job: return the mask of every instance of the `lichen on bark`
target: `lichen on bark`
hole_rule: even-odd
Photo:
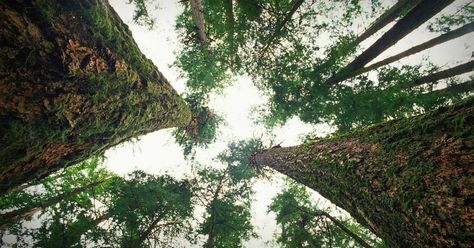
[[[268,166],[315,190],[338,206],[346,210],[355,218],[394,247],[470,247],[474,240],[474,97],[463,103],[411,118],[392,121],[315,142],[292,147],[268,149],[253,156],[251,160],[255,166]]]
[[[187,125],[191,116],[188,107],[150,60],[141,53],[128,28],[105,0],[65,1],[40,1],[9,1],[0,3],[0,76],[0,193],[26,181],[42,177],[58,169],[72,164],[117,144],[143,134],[164,128]]]

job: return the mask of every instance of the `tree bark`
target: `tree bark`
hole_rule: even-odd
[[[110,180],[112,178],[105,178],[107,179],[100,180],[75,189],[73,191],[64,193],[50,199],[44,202],[37,206],[27,209],[20,209],[0,215],[0,219],[3,223],[0,223],[0,231],[5,229],[8,225],[8,224],[20,221],[26,218],[30,217],[46,208],[53,206],[59,203],[64,200],[74,197],[79,194],[84,192],[89,189],[93,188],[105,182]]]
[[[399,1],[386,11],[370,25],[371,26],[355,39],[355,44],[358,44],[362,42],[390,23],[396,20],[400,16],[401,12],[410,10],[422,0],[397,0]]]
[[[197,32],[200,40],[204,45],[207,45],[209,41],[207,35],[206,36],[205,21],[205,17],[204,19],[202,0],[189,0],[191,8],[192,16],[193,21],[196,27]]]
[[[400,20],[380,38],[372,45],[363,52],[344,68],[326,82],[329,85],[334,85],[342,81],[340,80],[347,74],[359,70],[379,55],[424,23],[455,0],[422,0],[419,4],[412,9],[409,13]]]
[[[13,0],[0,3],[0,105],[0,194],[32,179],[39,179],[61,168],[74,164],[115,145],[152,131],[175,126],[184,126],[189,122],[191,114],[185,103],[155,66],[140,51],[127,27],[105,0],[62,1],[25,1]]]
[[[433,83],[439,80],[445,79],[473,71],[474,69],[474,60],[465,63],[445,70],[430,74],[431,75],[424,76],[414,81],[412,85],[410,86],[417,86],[428,83]]]
[[[474,97],[460,104],[447,107],[415,117],[391,121],[353,132],[321,140],[315,143],[283,148],[272,148],[258,153],[251,158],[252,166],[268,166],[315,190],[338,206],[346,210],[360,223],[366,226],[393,247],[469,247],[474,241],[474,166]]]
[[[354,72],[348,74],[339,80],[343,81],[370,71],[389,64],[391,63],[410,56],[422,51],[443,43],[453,39],[457,38],[474,31],[474,23],[469,23],[458,29],[448,32],[430,40],[419,45],[413,47],[407,50],[396,55],[390,57]]]

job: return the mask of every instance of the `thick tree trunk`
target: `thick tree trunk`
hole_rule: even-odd
[[[321,140],[315,143],[283,148],[272,148],[256,154],[251,159],[254,166],[268,166],[315,190],[338,206],[349,212],[356,220],[370,228],[373,232],[394,247],[470,247],[474,240],[474,97],[459,105],[451,106],[419,116],[387,122],[347,134]]]
[[[397,0],[399,1],[386,11],[370,25],[368,29],[358,36],[355,41],[355,44],[358,44],[362,42],[390,23],[396,20],[400,16],[402,12],[411,10],[415,6],[422,0]]]
[[[426,76],[424,76],[414,81],[412,85],[410,86],[417,86],[428,83],[433,83],[439,80],[440,80],[452,77],[466,73],[471,72],[474,70],[474,60],[459,65],[442,71],[436,72]]]
[[[458,29],[448,32],[421,44],[413,47],[407,50],[378,62],[366,67],[356,71],[349,73],[339,80],[342,81],[362,74],[378,68],[412,55],[453,39],[457,38],[474,31],[474,23],[469,23]]]
[[[112,178],[105,178],[107,179],[100,180],[75,189],[72,191],[61,194],[41,203],[42,204],[26,209],[20,209],[0,215],[0,231],[5,229],[9,223],[17,222],[30,217],[46,208],[53,206],[64,200],[74,197],[79,194],[84,192],[89,189],[91,189],[105,182],[110,180]]]
[[[189,122],[191,114],[187,106],[160,72],[140,51],[127,27],[105,0],[92,0],[64,1],[1,1],[0,6],[0,117],[0,194],[30,180],[41,178],[60,168],[71,165],[117,144],[146,133],[173,126],[184,126]]]
[[[209,41],[207,36],[206,34],[205,25],[205,21],[203,9],[202,0],[189,0],[192,14],[192,18],[197,30],[198,36],[201,42],[205,45],[207,45]]]
[[[421,25],[454,1],[455,0],[422,0],[419,4],[412,9],[409,13],[400,20],[380,38],[372,45],[363,52],[344,68],[330,79],[327,82],[328,85],[333,85],[339,83],[346,74],[362,69],[367,64],[375,58]]]

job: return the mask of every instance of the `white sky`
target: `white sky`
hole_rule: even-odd
[[[122,175],[137,169],[156,174],[169,173],[179,178],[184,176],[190,172],[191,168],[183,158],[181,149],[173,140],[170,129],[154,132],[143,136],[137,141],[125,143],[107,151],[106,165],[110,170]],[[133,7],[126,4],[124,0],[112,0],[111,4],[132,31],[133,35],[141,50],[147,57],[151,59],[178,92],[183,93],[185,86],[185,80],[178,78],[178,74],[175,69],[170,67],[174,60],[174,53],[178,46],[177,35],[174,29],[175,18],[179,13],[181,8],[175,0],[165,0],[159,1],[159,7],[153,14],[157,19],[157,28],[151,31],[132,23]],[[221,133],[216,143],[206,150],[198,150],[196,158],[201,164],[213,165],[212,158],[224,149],[229,141],[262,136],[269,137],[261,126],[257,126],[249,119],[249,114],[252,107],[265,102],[264,98],[252,84],[251,79],[239,76],[233,86],[226,88],[222,95],[212,97],[210,106],[225,117],[227,125],[221,128]],[[260,238],[251,240],[246,243],[246,247],[273,247],[272,243],[273,235],[277,229],[273,214],[267,214],[267,207],[282,185],[281,177],[277,176],[273,181],[258,181],[254,188],[256,192],[255,199],[252,209],[253,223]],[[434,64],[451,66],[470,59],[474,35],[470,34],[396,63],[415,64],[419,63],[422,57],[429,56]],[[328,126],[320,125],[315,127],[303,123],[296,119],[292,119],[283,127],[272,131],[277,143],[282,142],[282,146],[298,145],[300,135],[313,131],[319,134],[325,134],[330,131]],[[428,32],[425,24],[379,57],[375,61],[437,36]],[[443,13],[454,12],[456,8],[451,7],[444,10]],[[457,1],[454,5],[461,5],[467,1]],[[367,47],[374,39],[362,43]],[[320,197],[315,193],[315,199]]]

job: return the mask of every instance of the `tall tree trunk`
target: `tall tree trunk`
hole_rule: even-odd
[[[421,25],[454,1],[455,0],[423,0],[415,7],[372,45],[363,52],[344,68],[326,82],[329,85],[333,85],[339,83],[346,74],[359,70],[375,58]]]
[[[283,29],[286,25],[292,18],[293,16],[299,8],[304,2],[304,0],[294,0],[292,8],[290,9],[281,22],[280,22],[276,25],[275,29],[272,34],[266,41],[266,43],[259,53],[259,59],[261,59],[267,51],[268,49],[278,37],[281,33]]]
[[[229,43],[230,55],[230,67],[233,71],[235,63],[235,59],[237,55],[237,50],[235,44],[234,36],[235,30],[235,19],[233,9],[233,0],[224,0],[224,6],[226,14],[227,32],[227,38]]]
[[[315,190],[338,206],[349,212],[357,221],[366,226],[393,247],[469,247],[474,241],[474,166],[474,97],[461,104],[447,107],[415,117],[391,121],[346,134],[324,139],[314,143],[284,148],[272,148],[255,154],[251,159],[253,166],[268,166]]]
[[[422,0],[397,0],[399,1],[386,11],[370,25],[368,29],[358,36],[355,41],[355,44],[358,44],[362,42],[390,23],[396,20],[400,16],[403,11],[409,11],[418,4]]]
[[[342,223],[337,219],[332,216],[328,213],[324,211],[322,211],[321,214],[329,219],[339,228],[350,237],[358,244],[362,247],[369,248],[371,248],[371,246],[360,237],[356,234],[354,233],[350,230]]]
[[[46,208],[53,206],[59,203],[64,200],[70,199],[87,190],[95,187],[105,182],[110,180],[112,178],[105,178],[107,179],[100,180],[86,185],[75,189],[72,191],[61,194],[39,204],[39,205],[26,209],[20,209],[0,215],[0,230],[4,230],[8,225],[8,224],[20,221],[26,218],[30,217]]]
[[[407,50],[366,67],[356,71],[349,73],[340,79],[341,82],[345,80],[362,74],[378,68],[412,55],[435,46],[456,38],[457,38],[474,31],[474,23],[469,23],[460,28],[453,30],[423,43],[419,45],[413,47]]]
[[[25,1],[13,0],[0,3],[0,100],[0,194],[30,180],[41,178],[61,168],[74,164],[117,144],[146,133],[174,126],[186,126],[191,116],[189,109],[158,69],[141,53],[128,28],[105,0],[65,1]]]
[[[474,60],[465,63],[448,69],[430,74],[431,75],[424,76],[414,81],[412,85],[409,86],[417,86],[428,83],[433,83],[439,80],[448,78],[470,72],[474,70]]]
[[[218,184],[215,192],[214,193],[212,200],[210,201],[211,209],[211,221],[208,233],[208,238],[205,245],[206,248],[213,248],[214,246],[214,242],[215,238],[214,231],[216,220],[216,213],[215,204],[217,201],[224,182],[224,178],[222,177],[221,177]]]
[[[433,96],[452,95],[456,95],[470,92],[474,91],[474,80],[472,79],[465,82],[454,85],[441,89],[432,91],[425,94],[422,96]]]
[[[207,45],[209,41],[207,35],[206,36],[205,21],[202,0],[189,0],[192,14],[192,18],[194,23],[195,24],[197,33],[200,40],[204,45]]]

